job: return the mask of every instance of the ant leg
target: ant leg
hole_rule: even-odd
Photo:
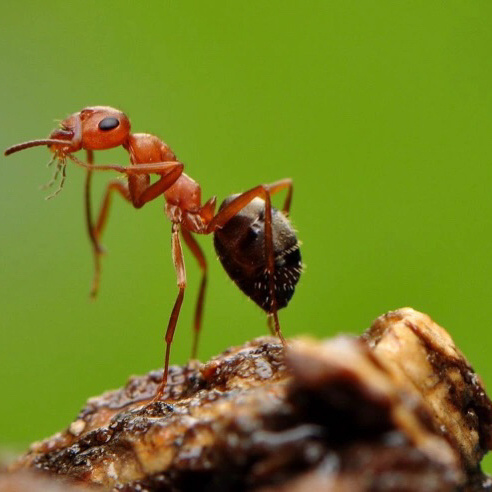
[[[127,184],[118,180],[111,181],[108,185],[102,202],[97,221],[95,226],[92,226],[93,248],[95,260],[95,272],[91,292],[91,297],[96,298],[99,286],[101,266],[100,265],[100,258],[104,251],[103,247],[100,245],[99,240],[107,221],[113,191],[117,191],[124,199],[138,207],[140,207],[160,194],[161,194],[174,183],[181,173],[182,169],[176,168],[155,183],[144,190],[144,192],[133,200]]]
[[[106,221],[111,199],[110,201],[111,190],[118,190],[123,197],[129,201],[129,193],[126,185],[118,181],[110,182],[107,187],[99,213],[97,224],[95,227],[92,218],[91,186],[92,182],[94,155],[92,150],[87,150],[87,169],[84,194],[85,204],[86,225],[88,233],[92,246],[94,261],[94,275],[90,295],[92,299],[96,298],[99,286],[101,267],[100,258],[104,251],[99,242],[99,237]]]
[[[81,167],[95,171],[108,171],[112,170],[128,176],[135,175],[147,175],[151,174],[166,175],[176,169],[180,169],[181,173],[184,168],[183,162],[175,161],[171,161],[148,163],[139,163],[128,166],[110,165],[92,165],[84,162],[71,154],[67,154],[67,157],[71,159],[75,163]]]
[[[92,245],[94,262],[94,272],[93,284],[91,290],[91,297],[95,298],[97,291],[97,285],[99,284],[100,270],[100,247],[94,232],[94,228],[92,220],[91,188],[92,180],[92,170],[87,168],[84,191],[85,212],[87,231]],[[87,161],[89,165],[93,165],[93,150],[87,150]]]
[[[183,301],[186,284],[186,274],[182,250],[179,235],[179,224],[173,222],[172,229],[172,256],[177,275],[177,283],[179,291],[169,320],[167,330],[165,336],[166,348],[163,374],[163,378],[158,388],[154,401],[156,401],[162,398],[167,382],[169,362],[170,350],[180,310]]]
[[[131,199],[129,189],[126,183],[118,180],[114,180],[108,183],[101,206],[96,224],[93,229],[96,240],[99,240],[107,221],[109,210],[112,200],[111,201],[113,191],[117,191],[126,201],[131,202]],[[98,242],[98,251],[102,253],[103,249]]]
[[[140,163],[125,167],[125,166],[110,165],[92,166],[82,161],[68,153],[69,158],[78,165],[86,169],[104,171],[112,170],[124,174],[129,178],[132,176],[155,174],[162,176],[158,181],[142,189],[136,188],[131,194],[131,201],[136,208],[140,208],[146,203],[154,199],[163,193],[175,183],[182,173],[184,168],[183,164],[177,161],[148,163]]]
[[[194,320],[194,332],[191,356],[191,359],[196,359],[198,345],[198,341],[203,311],[203,306],[207,280],[207,263],[204,254],[197,241],[188,230],[181,228],[181,234],[186,244],[197,260],[200,268],[202,271],[202,277],[199,290],[199,293],[196,306]]]
[[[87,170],[86,189],[86,215],[89,234],[93,246],[95,269],[93,284],[91,291],[91,298],[96,297],[99,284],[100,272],[100,256],[103,250],[98,241],[100,235],[105,224],[110,203],[110,194],[112,190],[118,191],[126,200],[130,201],[138,209],[161,194],[173,184],[182,173],[184,165],[177,161],[140,164],[128,166],[118,166],[112,165],[96,166],[92,164],[92,153],[88,155],[88,164],[68,153],[68,157],[74,162]],[[90,183],[92,172],[97,170],[113,170],[124,174],[128,177],[139,175],[158,174],[162,177],[155,183],[142,189],[136,188],[132,194],[127,185],[117,181],[111,182],[108,186],[101,208],[98,221],[95,228],[92,223],[90,207]]]
[[[275,182],[268,185],[268,188],[270,192],[270,195],[272,195],[287,188],[287,193],[282,210],[285,215],[289,215],[293,192],[293,182],[291,178],[286,178]]]
[[[96,240],[98,240],[105,226],[111,202],[111,191],[118,191],[123,198],[128,201],[139,207],[152,200],[161,194],[173,184],[182,173],[182,168],[176,167],[170,172],[162,177],[155,183],[146,188],[135,197],[131,193],[127,184],[118,180],[111,181],[108,185],[106,191],[101,207],[96,225],[93,229]],[[102,252],[103,248],[98,245],[98,251]]]
[[[267,325],[270,332],[272,336],[274,336],[276,335],[273,322],[273,318],[269,313],[267,316]]]
[[[288,189],[287,194],[282,211],[288,215],[292,199],[293,189],[293,183],[291,178],[287,178],[269,184],[257,186],[239,195],[226,207],[218,212],[215,217],[211,220],[207,226],[207,234],[213,232],[215,229],[220,228],[226,223],[251,201],[257,197],[263,198],[267,203],[266,194],[270,195],[268,200],[271,209],[271,203],[270,196],[283,190]],[[271,213],[269,218],[271,222]]]
[[[275,261],[273,245],[271,198],[270,186],[276,192],[289,186],[288,180],[284,180],[268,185],[260,185],[240,195],[233,200],[214,217],[207,226],[206,233],[211,233],[217,229],[222,227],[233,217],[256,197],[264,198],[265,204],[265,254],[267,261],[266,273],[268,274],[269,281],[270,315],[273,316],[275,332],[278,337],[284,346],[287,344],[281,332],[277,311],[277,304],[276,300],[274,279],[275,269]]]
[[[126,201],[131,202],[130,193],[127,184],[117,180],[115,180],[108,183],[100,208],[97,221],[95,225],[88,222],[89,234],[93,247],[94,261],[95,267],[93,280],[90,295],[93,300],[97,296],[100,280],[101,267],[100,256],[104,253],[104,249],[99,242],[102,232],[106,224],[112,199],[112,192],[115,191],[119,193]],[[88,173],[88,180],[89,178],[90,170]],[[90,202],[86,201],[86,205]]]
[[[183,172],[183,164],[176,162],[177,166],[173,168],[166,174],[162,175],[158,181],[150,185],[133,198],[133,204],[137,207],[142,207],[146,203],[154,199],[163,193],[174,184]]]

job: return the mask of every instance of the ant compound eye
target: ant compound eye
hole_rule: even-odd
[[[108,131],[113,129],[119,126],[120,123],[118,119],[113,117],[106,117],[100,121],[98,126],[100,130],[104,131]]]

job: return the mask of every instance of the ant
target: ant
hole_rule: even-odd
[[[183,172],[184,166],[166,144],[156,136],[144,133],[132,134],[129,118],[119,110],[104,106],[86,107],[62,121],[59,128],[54,130],[47,139],[34,140],[12,146],[5,151],[5,155],[36,146],[48,146],[53,155],[52,162],[57,160],[57,171],[48,186],[52,185],[61,171],[62,176],[57,193],[63,185],[67,158],[87,170],[85,186],[85,206],[87,227],[93,250],[95,268],[91,296],[96,297],[100,279],[100,258],[104,251],[99,241],[107,221],[112,194],[116,192],[138,209],[162,194],[165,199],[165,212],[172,224],[172,256],[177,276],[178,293],[170,317],[165,335],[166,345],[163,376],[154,400],[162,399],[168,376],[170,350],[186,286],[186,275],[180,236],[198,262],[202,276],[195,310],[192,358],[196,357],[207,278],[207,264],[204,254],[193,234],[214,234],[214,246],[224,269],[241,290],[265,311],[272,334],[276,334],[285,347],[286,342],[281,332],[277,311],[286,306],[292,297],[302,269],[299,245],[295,232],[287,218],[292,200],[293,184],[291,179],[285,179],[266,185],[259,185],[243,193],[226,198],[215,214],[216,196],[201,205],[201,186]],[[115,171],[126,176],[127,183],[115,179],[108,183],[95,224],[92,219],[90,192],[92,171]],[[131,166],[93,165],[93,151],[121,146],[129,153]],[[271,206],[271,195],[283,190],[288,190],[282,212]],[[73,153],[83,149],[87,151],[87,162],[80,161]],[[150,174],[158,175],[158,180],[151,184]]]

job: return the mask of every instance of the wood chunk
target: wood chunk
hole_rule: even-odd
[[[485,392],[483,384],[464,356],[455,345],[449,334],[426,315],[409,308],[405,308],[381,316],[362,337],[373,351],[387,366],[395,378],[395,384],[410,391],[419,392],[430,412],[437,431],[447,438],[455,449],[459,450],[464,466],[474,470],[482,458],[492,445],[492,415],[490,401]]]
[[[490,446],[491,404],[479,379],[447,333],[425,315],[407,308],[381,316],[361,338],[343,336],[322,342],[307,340],[291,341],[286,354],[275,338],[265,337],[228,350],[203,366],[195,362],[183,367],[172,367],[164,401],[152,402],[162,373],[158,371],[130,379],[125,387],[90,399],[67,430],[33,446],[12,468],[59,476],[78,484],[116,491],[232,491],[293,492],[321,490],[342,492],[469,491],[489,490],[488,478],[480,472],[479,461]]]
[[[23,471],[19,473],[14,473],[7,475],[0,475],[0,492],[96,492],[97,489],[90,487],[75,486],[67,483],[59,478],[42,476],[33,472]]]

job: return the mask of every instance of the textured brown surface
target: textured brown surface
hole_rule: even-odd
[[[106,490],[184,491],[188,490],[233,491],[421,491],[488,490],[488,479],[481,474],[478,463],[490,446],[491,405],[478,378],[446,332],[425,315],[407,308],[381,316],[361,338],[343,336],[322,342],[307,340],[292,341],[286,355],[274,338],[262,338],[229,350],[206,364],[171,368],[170,381],[162,402],[151,402],[161,377],[160,371],[131,379],[124,388],[90,399],[70,428],[34,446],[13,465],[16,470],[35,470]]]
[[[0,492],[88,492],[95,490],[92,488],[72,485],[67,483],[62,479],[50,477],[45,477],[31,472],[21,471],[23,472],[0,476]]]
[[[395,384],[410,391],[416,391],[421,395],[429,409],[434,422],[454,447],[459,450],[463,465],[470,469],[474,469],[492,444],[492,420],[489,400],[479,376],[474,371],[464,356],[455,345],[449,334],[426,315],[408,308],[396,311],[380,317],[364,335],[374,353],[387,365],[395,380]]]

